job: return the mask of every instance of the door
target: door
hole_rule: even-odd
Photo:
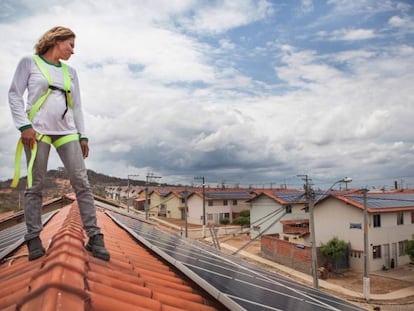
[[[383,244],[383,251],[384,265],[388,270],[390,267],[390,249],[389,244]]]
[[[398,250],[397,245],[397,243],[392,243],[392,253],[391,260],[392,258],[394,262],[394,266],[391,268],[396,268],[398,265],[398,259],[397,248]]]

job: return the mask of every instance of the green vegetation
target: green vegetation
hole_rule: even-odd
[[[240,212],[240,216],[236,218],[233,220],[233,224],[236,225],[245,226],[250,225],[250,210],[244,210]]]
[[[414,262],[414,240],[407,240],[405,244],[405,251],[407,255],[409,255],[410,260],[413,264]]]
[[[321,254],[327,257],[333,264],[335,268],[335,272],[337,269],[337,265],[336,260],[341,257],[345,255],[348,245],[345,241],[341,240],[340,240],[336,237],[332,238],[334,239],[329,240],[326,244],[322,244],[320,248]]]
[[[224,225],[228,225],[230,222],[229,218],[223,218],[221,219],[220,220],[220,224]]]

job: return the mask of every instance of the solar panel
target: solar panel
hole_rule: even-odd
[[[236,198],[240,199],[245,198],[243,199],[248,199],[252,197],[250,193],[248,192],[206,192],[205,195],[208,198],[214,199],[215,198],[220,198],[227,199],[232,198],[236,199]]]
[[[176,267],[213,296],[230,310],[250,310],[254,311],[283,310],[343,310],[348,311],[362,309],[344,300],[292,280],[247,262],[237,257],[223,253],[207,245],[159,230],[136,219],[126,216],[111,212],[106,213],[142,243]]]
[[[370,208],[382,209],[389,208],[414,207],[414,194],[367,194],[367,206]],[[346,197],[362,205],[363,205],[363,195],[350,195]]]
[[[170,190],[161,188],[157,190],[159,191],[158,192],[163,196],[169,195],[171,192]]]
[[[23,222],[10,227],[0,231],[0,261],[10,254],[11,252],[15,250],[18,245],[24,244],[24,236],[26,232],[26,224]],[[42,215],[42,223],[44,224],[58,211],[52,211]]]
[[[294,202],[303,202],[303,203],[307,202],[307,200],[305,192],[280,192],[276,191],[271,193],[273,194],[273,195],[280,198],[284,201],[293,203]]]

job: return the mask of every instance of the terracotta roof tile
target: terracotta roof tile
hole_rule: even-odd
[[[98,222],[105,236],[105,244],[111,255],[110,261],[106,262],[93,257],[85,250],[84,245],[87,240],[83,230],[76,200],[73,204],[63,207],[47,224],[41,234],[42,243],[47,249],[46,255],[34,261],[28,261],[26,246],[21,246],[0,267],[0,310],[71,310],[157,310],[170,311],[187,310],[208,311],[217,309],[211,306],[210,296],[201,290],[194,291],[192,283],[147,249],[101,211],[97,211]]]

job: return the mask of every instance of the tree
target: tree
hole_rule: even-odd
[[[405,244],[405,251],[408,256],[409,254],[410,261],[413,262],[414,262],[414,240],[407,240]]]
[[[334,265],[335,269],[336,272],[337,270],[337,264],[336,260],[341,257],[345,254],[348,247],[347,243],[345,241],[341,240],[339,240],[336,236],[329,241],[325,244],[322,243],[320,250],[322,254],[323,255],[329,258]]]

